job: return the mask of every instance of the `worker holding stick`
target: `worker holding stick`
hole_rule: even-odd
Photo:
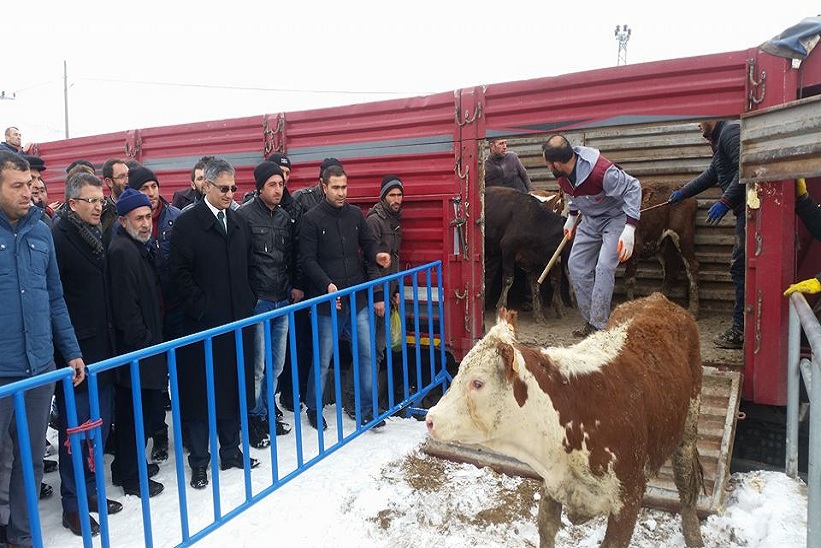
[[[561,190],[568,196],[569,214],[564,227],[565,242],[576,238],[568,262],[570,279],[576,294],[578,306],[586,325],[572,333],[576,336],[584,337],[604,327],[609,318],[617,264],[629,259],[633,252],[635,227],[640,217],[641,189],[639,181],[605,158],[597,149],[580,146],[572,147],[563,135],[553,135],[542,147],[544,160],[555,177]],[[582,214],[585,221],[578,222]]]

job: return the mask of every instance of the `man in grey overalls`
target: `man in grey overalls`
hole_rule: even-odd
[[[583,337],[604,327],[610,315],[616,268],[618,263],[628,260],[633,252],[635,227],[640,217],[641,189],[639,181],[605,158],[597,149],[580,146],[572,147],[563,135],[553,135],[542,147],[546,164],[556,178],[561,189],[568,197],[569,214],[565,227],[565,235],[570,241],[578,229],[568,262],[569,272],[581,314],[586,323],[584,327],[574,332],[576,336]],[[579,213],[584,217],[580,222]]]

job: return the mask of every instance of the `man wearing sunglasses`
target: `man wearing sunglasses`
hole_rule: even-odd
[[[205,164],[205,198],[184,211],[178,218],[171,236],[170,273],[185,311],[184,328],[186,333],[196,333],[251,316],[257,300],[249,282],[253,255],[251,230],[245,219],[232,210],[233,196],[237,190],[234,167],[219,157]],[[190,452],[191,486],[200,490],[208,485],[207,469],[211,456],[208,451],[209,435],[204,344],[200,342],[182,347],[178,353],[179,397],[183,423],[188,435]],[[239,448],[240,417],[239,413],[237,348],[233,331],[213,338],[212,354],[217,432],[220,443],[219,453],[221,469],[244,468],[243,456]],[[254,404],[254,327],[250,326],[242,331],[245,382],[244,393],[249,410]],[[250,459],[251,469],[259,465],[257,459]]]

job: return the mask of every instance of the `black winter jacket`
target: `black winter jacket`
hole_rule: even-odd
[[[375,262],[378,250],[376,241],[372,235],[359,208],[346,203],[339,209],[324,201],[304,214],[300,229],[300,247],[302,270],[308,282],[307,289],[308,296],[313,297],[327,294],[327,288],[330,283],[334,283],[338,289],[344,289],[367,281],[363,259],[363,255],[370,262]],[[367,305],[367,292],[360,291],[357,295],[357,310]],[[319,310],[325,314],[330,313],[326,305]],[[347,304],[348,299],[343,299],[343,305]]]
[[[149,251],[146,245],[132,238],[122,227],[118,227],[108,250],[109,278],[116,290],[112,292],[112,304],[118,354],[123,354],[155,345],[163,342],[163,316],[160,278],[157,271],[155,251]],[[143,389],[163,389],[167,387],[166,355],[162,353],[140,361],[140,382]],[[123,386],[131,386],[130,370],[128,366],[118,368],[118,382]]]
[[[744,187],[739,184],[740,136],[740,122],[721,121],[716,124],[711,137],[711,146],[713,150],[713,156],[710,166],[697,177],[685,185],[682,189],[685,197],[692,197],[713,186],[718,184],[723,192],[721,199],[737,216],[744,213],[745,202]]]
[[[258,196],[241,206],[238,212],[247,222],[251,229],[253,245],[253,260],[249,275],[249,282],[258,299],[278,302],[289,298],[294,279],[293,262],[294,251],[293,246],[294,237],[291,216],[280,206],[270,210]]]

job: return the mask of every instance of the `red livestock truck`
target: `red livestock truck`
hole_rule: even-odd
[[[349,200],[366,207],[378,200],[378,182],[385,173],[400,173],[406,186],[402,259],[409,267],[439,259],[444,267],[445,346],[457,362],[483,334],[484,295],[483,226],[483,170],[487,136],[505,136],[511,149],[518,152],[537,186],[549,187],[555,182],[539,160],[538,147],[550,133],[563,132],[575,143],[594,146],[641,180],[682,184],[708,166],[711,153],[695,126],[703,118],[742,119],[747,114],[821,93],[821,52],[815,51],[800,63],[753,49],[617,67],[528,80],[479,86],[426,96],[296,112],[274,112],[249,117],[133,130],[38,144],[32,152],[45,158],[53,197],[64,168],[75,159],[84,158],[99,166],[110,157],[134,158],[157,173],[164,197],[188,185],[190,168],[203,155],[220,155],[238,168],[239,196],[253,188],[252,168],[274,150],[286,152],[294,166],[289,185],[293,190],[317,183],[319,163],[326,157],[340,158],[349,174]],[[793,180],[759,181],[748,187],[747,238],[746,345],[743,354],[743,402],[775,410],[786,404],[787,304],[780,291],[806,272],[821,270],[817,253],[796,254]],[[727,226],[715,228],[699,223],[696,235],[701,270],[699,284],[703,310],[729,310],[733,293],[728,271],[732,232]],[[810,191],[819,197],[821,187],[810,179]],[[704,194],[702,208],[718,195]]]

